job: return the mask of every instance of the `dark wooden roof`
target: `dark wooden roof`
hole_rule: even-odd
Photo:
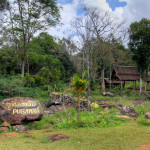
[[[114,71],[112,72],[116,72],[115,73],[119,80],[120,79],[122,81],[135,81],[140,80],[140,74],[137,69],[136,67],[132,66],[114,66]]]

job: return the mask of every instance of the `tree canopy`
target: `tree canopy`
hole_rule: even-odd
[[[129,33],[130,40],[129,44],[129,48],[130,48],[134,55],[133,54],[133,59],[136,63],[138,68],[142,75],[144,74],[144,73],[148,68],[150,60],[150,20],[143,18],[141,21],[132,23],[130,26]]]

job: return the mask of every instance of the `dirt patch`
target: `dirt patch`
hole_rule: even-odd
[[[130,117],[123,115],[117,115],[119,116],[115,116],[119,118],[130,119]]]
[[[56,132],[53,130],[47,130],[45,131],[41,132],[43,133],[52,132]]]
[[[7,138],[2,138],[1,136],[0,141],[7,140]]]
[[[24,137],[29,138],[34,137],[31,135],[27,135]]]
[[[54,142],[55,141],[59,141],[63,139],[69,139],[69,137],[63,134],[55,134],[51,136],[48,138],[48,139]]]
[[[140,148],[140,150],[150,150],[150,144],[144,144],[146,145],[141,145]]]
[[[20,136],[20,134],[15,132],[10,132],[12,133],[5,133],[4,136],[7,137],[13,137]]]

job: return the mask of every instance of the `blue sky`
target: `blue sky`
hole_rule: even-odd
[[[127,5],[127,2],[119,2],[119,0],[106,0],[106,1],[109,5],[112,10],[113,10],[114,12],[115,8],[119,7],[123,7]]]
[[[118,7],[123,7],[127,5],[127,2],[123,1],[124,2],[119,2],[119,0],[106,0],[106,1],[109,5],[109,6],[112,10],[113,11]],[[74,3],[73,2],[73,0],[57,0],[57,2],[63,5],[68,4]],[[82,14],[84,10],[82,9],[84,8],[79,7],[81,8],[78,8],[77,12],[80,16],[81,12]]]
[[[81,3],[83,3],[87,6],[90,7],[90,6],[102,9],[108,11],[112,12],[119,20],[125,21],[127,28],[132,22],[139,21],[144,17],[150,19],[150,15],[149,11],[150,7],[150,0],[141,0],[55,0],[64,8],[60,10],[61,20],[62,26],[59,26],[55,28],[51,28],[51,29],[50,33],[55,36],[60,38],[65,37],[71,33],[72,28],[70,24],[70,22],[74,20],[74,18],[79,17],[83,14],[84,14],[84,11],[82,7]]]

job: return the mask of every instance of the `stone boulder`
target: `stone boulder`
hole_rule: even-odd
[[[4,122],[5,121],[11,124],[11,125],[15,125],[20,124],[23,122],[35,121],[36,120],[41,120],[43,115],[43,111],[41,106],[39,102],[36,100],[32,98],[26,97],[16,97],[14,98],[6,99],[1,102],[0,107],[0,120]]]
[[[115,97],[113,96],[115,96],[113,93],[109,92],[103,92],[103,96]]]
[[[68,139],[70,138],[66,135],[62,134],[53,134],[55,135],[51,135],[48,139],[54,142],[57,141],[59,141],[63,139]]]
[[[150,119],[150,112],[147,112],[145,115],[146,120],[147,119]]]
[[[133,108],[128,106],[125,106],[121,108],[120,109],[119,113],[123,115],[128,115],[132,117],[137,117],[137,113],[136,112]]]
[[[50,104],[49,102],[48,107],[52,105],[62,105],[69,106],[67,105],[72,106],[75,104],[75,101],[72,95],[70,94],[64,94],[56,92],[51,92],[50,95]]]
[[[13,129],[17,131],[22,132],[29,131],[29,129],[21,125],[17,125],[13,126]]]
[[[81,100],[80,103],[80,111],[91,111],[91,105],[90,107],[91,103],[91,102],[87,100]]]

